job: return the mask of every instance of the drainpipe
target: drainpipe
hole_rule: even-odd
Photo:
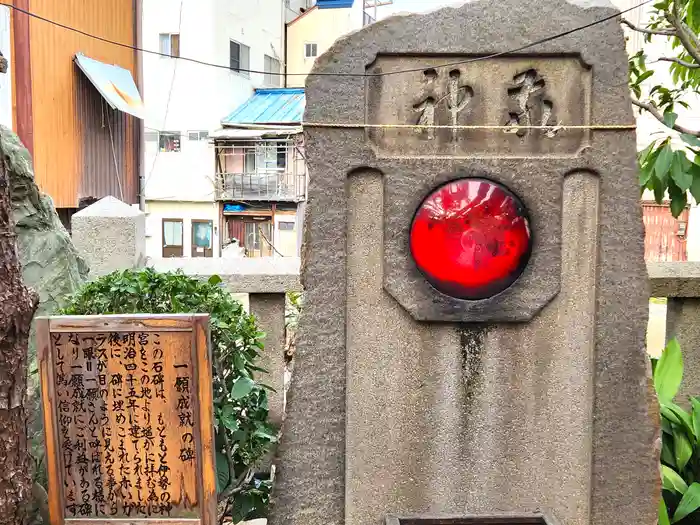
[[[18,136],[33,158],[34,153],[33,126],[32,78],[31,69],[30,34],[30,16],[14,9],[12,14],[13,20],[14,44],[14,51],[12,55],[14,62],[14,70],[12,74],[14,78],[16,98],[16,123]],[[15,0],[15,6],[26,11],[30,11],[30,0]]]
[[[141,212],[146,212],[146,189],[144,153],[145,151],[145,124],[143,119],[138,119],[138,128],[136,148],[138,157],[138,180],[139,208]],[[136,47],[142,49],[143,0],[134,0],[134,16],[135,22],[134,26]],[[139,51],[135,50],[135,57],[136,79],[137,87],[145,104],[143,73],[143,53]]]
[[[283,87],[288,87],[287,74],[287,34],[286,11],[286,7],[285,0],[282,0],[282,46],[283,68]]]

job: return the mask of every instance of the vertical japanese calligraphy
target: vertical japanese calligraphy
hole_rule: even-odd
[[[198,455],[202,432],[198,421],[199,413],[211,411],[211,407],[198,407],[198,369],[208,365],[197,362],[199,353],[192,351],[192,331],[144,330],[115,330],[106,331],[63,331],[50,333],[50,354],[52,361],[53,406],[44,408],[54,411],[58,467],[61,483],[63,519],[116,518],[144,519],[153,518],[201,518],[202,459]]]

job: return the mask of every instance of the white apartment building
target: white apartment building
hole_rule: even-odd
[[[151,51],[219,65],[214,67],[185,60],[144,53],[143,68],[143,92],[146,108],[144,161],[147,222],[147,256],[152,257],[220,257],[221,227],[219,205],[215,198],[215,153],[208,135],[221,128],[221,120],[253,95],[255,88],[283,86],[284,28],[290,10],[284,0],[205,0],[143,0],[142,47]],[[269,73],[249,73],[245,69]]]

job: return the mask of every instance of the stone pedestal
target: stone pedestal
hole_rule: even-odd
[[[71,221],[72,237],[74,244],[90,268],[90,278],[95,278],[119,270],[140,267],[145,261],[145,214],[112,196],[108,196],[74,214]]]

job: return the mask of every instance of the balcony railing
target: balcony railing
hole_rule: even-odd
[[[219,173],[217,184],[218,200],[263,200],[299,202],[305,198],[305,176],[277,171],[267,171],[265,172],[243,173]]]
[[[218,200],[259,200],[298,202],[306,198],[306,167],[302,154],[294,144],[283,141],[267,141],[255,143],[227,145],[219,148],[218,155],[216,189]]]

